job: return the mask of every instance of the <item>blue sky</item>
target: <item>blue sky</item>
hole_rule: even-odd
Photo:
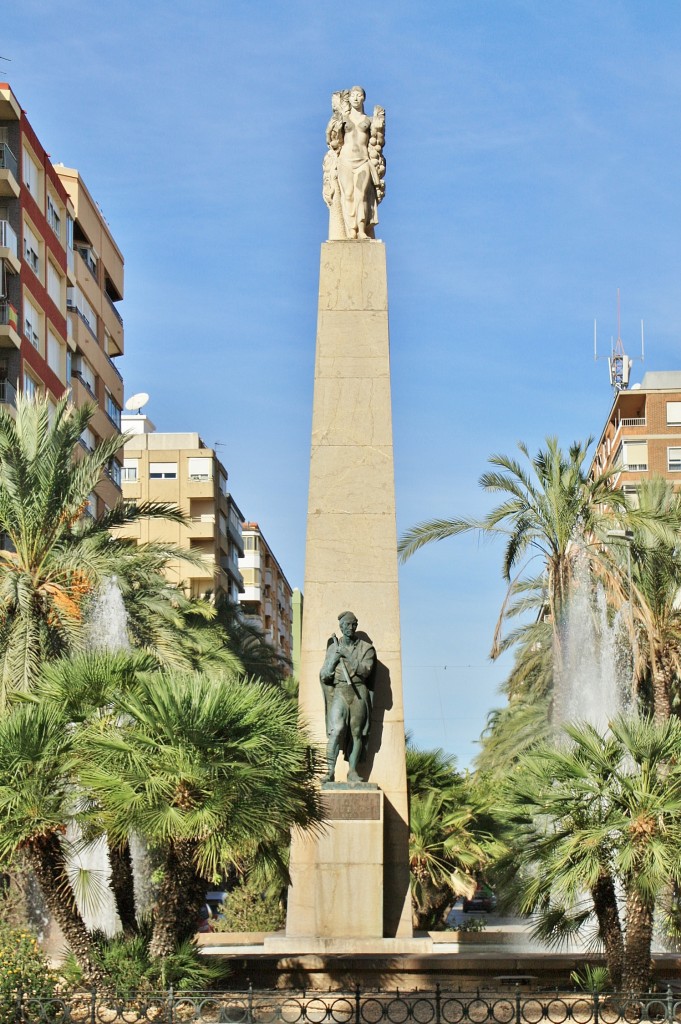
[[[520,438],[534,451],[549,433],[565,442],[599,433],[611,402],[605,362],[593,362],[593,320],[598,319],[603,355],[616,328],[616,290],[622,289],[622,337],[631,355],[638,353],[641,317],[646,325],[646,363],[633,371],[681,368],[681,2],[669,0],[558,3],[553,0],[381,0],[345,8],[310,0],[114,0],[4,0],[1,78],[8,79],[52,159],[80,169],[125,255],[125,390],[150,392],[149,413],[160,430],[196,430],[218,449],[245,517],[259,521],[293,585],[302,586],[319,252],[328,224],[320,188],[331,92],[358,83],[387,111],[387,188],[379,231],[388,255],[398,529],[433,516],[482,514],[490,505],[476,483],[490,452],[510,452]],[[402,569],[403,668],[407,725],[421,746],[444,746],[467,765],[508,664],[490,664],[487,655],[502,592],[499,548],[467,536],[423,550]]]

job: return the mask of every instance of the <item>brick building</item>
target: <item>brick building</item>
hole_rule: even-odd
[[[614,485],[634,494],[637,481],[658,475],[669,479],[677,489],[681,488],[681,371],[646,372],[640,384],[634,384],[630,389],[617,392],[597,445],[591,469],[601,472],[615,467]]]

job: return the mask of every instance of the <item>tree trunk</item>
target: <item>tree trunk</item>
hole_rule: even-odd
[[[128,935],[132,935],[138,932],[131,851],[128,842],[121,846],[109,844],[109,856],[111,868],[111,886],[114,896],[118,915],[124,932]]]
[[[637,993],[648,992],[650,983],[651,949],[653,926],[653,909],[635,892],[630,892],[627,897],[626,915],[627,919],[624,972],[623,973],[623,987],[626,992]]]
[[[102,989],[106,988],[108,979],[106,973],[96,960],[96,948],[79,912],[66,869],[63,850],[57,833],[52,832],[30,839],[25,848],[27,858],[35,874],[47,907],[57,922],[85,977],[86,984]]]
[[[622,981],[624,961],[624,944],[614,884],[612,878],[609,874],[602,874],[591,891],[594,908],[599,926],[599,935],[604,944],[606,959],[612,985],[616,990],[620,988]]]
[[[163,880],[159,888],[154,915],[154,926],[149,951],[152,959],[167,957],[174,951],[179,942],[191,937],[195,933],[201,907],[205,899],[206,883],[197,876],[194,861],[195,843],[188,841],[170,842],[166,852]]]
[[[671,672],[664,655],[660,655],[656,660],[653,667],[652,676],[654,708],[654,720],[659,723],[665,722],[670,716],[671,711],[670,692]]]

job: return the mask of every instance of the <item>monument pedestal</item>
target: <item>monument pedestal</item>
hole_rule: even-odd
[[[323,786],[322,795],[328,825],[321,836],[306,838],[291,866],[291,887],[289,891],[289,913],[294,923],[300,922],[309,930],[303,933],[287,929],[287,936],[342,936],[347,939],[372,938],[383,933],[383,847],[384,837],[383,795],[376,785],[351,785],[330,783]]]
[[[377,655],[371,725],[364,762],[357,768],[361,778],[379,787],[374,799],[382,804],[379,818],[353,811],[358,816],[331,819],[327,833],[317,837],[294,836],[291,851],[291,870],[286,937],[348,938],[404,938],[412,936],[408,854],[408,822],[393,461],[386,258],[382,242],[348,240],[323,243],[321,255],[304,593],[305,597],[299,684],[301,717],[322,749],[326,746],[324,703],[319,677],[330,635],[338,629],[338,614],[350,609],[359,619],[358,636],[371,639]],[[348,772],[342,755],[336,764],[336,778],[343,782]],[[372,802],[360,794],[352,799]]]

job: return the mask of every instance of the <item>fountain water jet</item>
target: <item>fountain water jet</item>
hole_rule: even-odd
[[[572,721],[586,721],[603,732],[613,717],[627,708],[631,700],[631,652],[626,627],[627,607],[623,608],[612,618],[609,612],[603,584],[593,579],[585,552],[580,551],[577,556],[561,634],[562,664],[557,705],[557,726]]]

